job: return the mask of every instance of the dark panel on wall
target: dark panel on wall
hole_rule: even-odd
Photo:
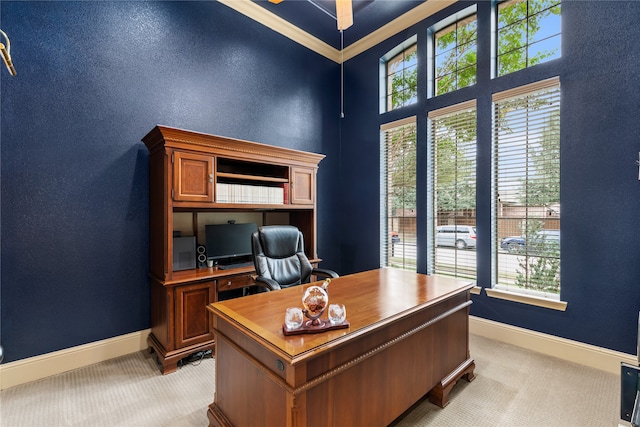
[[[637,243],[640,232],[640,186],[636,162],[640,148],[640,121],[636,118],[640,107],[640,74],[636,71],[640,65],[640,27],[634,24],[640,14],[640,1],[584,2],[562,1],[562,58],[496,79],[490,79],[491,31],[478,29],[478,83],[471,87],[427,100],[424,84],[420,87],[418,104],[403,111],[381,114],[377,111],[379,58],[415,33],[424,44],[428,27],[472,2],[458,3],[347,62],[347,115],[342,128],[342,179],[346,182],[358,181],[355,185],[344,186],[342,202],[350,216],[343,220],[343,272],[350,272],[378,266],[379,238],[379,154],[379,124],[418,114],[418,159],[427,158],[426,115],[430,110],[470,99],[477,99],[479,116],[490,111],[492,93],[558,75],[562,86],[561,152],[562,240],[562,299],[568,302],[566,313],[513,302],[492,299],[483,294],[473,297],[472,315],[632,354],[636,354],[637,318],[640,307],[640,250]],[[491,287],[490,247],[490,196],[491,122],[486,120],[478,124],[478,286]],[[418,171],[418,224],[426,224],[427,195],[425,170]],[[491,2],[478,2],[478,22],[485,26],[491,19]],[[418,257],[425,257],[426,232],[418,234]],[[424,272],[425,260],[419,259],[419,264]],[[364,165],[355,172],[353,164]],[[426,47],[419,46],[419,52],[426,53]],[[422,159],[419,167],[427,167]]]
[[[156,123],[327,154],[319,173],[319,250],[328,262],[337,257],[332,242],[339,228],[330,216],[337,208],[332,195],[337,187],[339,66],[217,2],[2,2],[2,29],[10,35],[17,78],[2,72],[2,157],[1,336],[7,362],[148,328],[149,324],[148,255],[148,154],[140,140]],[[326,239],[321,233],[324,228],[331,230]]]

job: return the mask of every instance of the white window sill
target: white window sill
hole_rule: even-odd
[[[568,303],[564,301],[554,300],[516,293],[497,289],[484,288],[487,296],[494,298],[522,303],[556,310],[561,311],[565,311]]]

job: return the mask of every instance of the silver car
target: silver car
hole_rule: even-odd
[[[476,248],[476,226],[467,226],[459,225],[457,226],[439,226],[436,230],[436,245],[439,246],[454,247],[458,249]]]

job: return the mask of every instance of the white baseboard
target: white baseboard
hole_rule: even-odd
[[[0,365],[0,390],[85,366],[104,361],[148,348],[147,339],[150,329],[140,331],[42,355]],[[553,336],[476,317],[470,316],[470,333],[510,344],[548,355],[613,373],[620,374],[620,362],[638,365],[637,358],[632,355]]]
[[[148,348],[147,341],[150,329],[144,330],[99,341],[17,361],[0,365],[0,390],[85,366],[100,362]]]
[[[570,340],[521,328],[472,316],[469,317],[470,333],[510,344],[544,354],[609,372],[619,374],[621,362],[638,365],[636,356]]]

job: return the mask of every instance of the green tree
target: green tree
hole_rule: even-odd
[[[550,50],[529,50],[530,43],[538,39],[541,30],[550,30],[543,27],[546,19],[551,15],[561,16],[560,0],[510,0],[499,4],[498,23],[498,75],[504,75],[545,61],[558,55],[559,51],[559,36],[557,46]],[[476,48],[477,30],[475,14],[457,23],[438,32],[435,39],[436,61],[436,95],[447,93],[476,83],[476,73],[477,53]],[[560,28],[555,29],[559,35]]]
[[[436,167],[436,206],[439,213],[452,212],[463,210],[475,210],[476,204],[476,176],[475,172],[476,156],[475,142],[476,132],[475,126],[476,120],[475,110],[466,110],[453,115],[440,118],[433,122],[435,137]]]
[[[531,206],[543,206],[550,209],[552,205],[560,203],[560,145],[559,141],[560,137],[560,114],[559,110],[554,110],[550,115],[545,125],[538,145],[530,145],[528,156],[531,160],[531,164],[533,170],[526,183],[526,192],[521,199],[521,203]],[[524,180],[521,185],[525,185]]]
[[[560,248],[559,241],[544,235],[540,233],[544,225],[543,221],[535,220],[526,222],[526,229],[523,233],[527,241],[526,250],[518,260],[517,274],[515,284],[522,288],[545,292],[560,293]]]
[[[388,65],[388,73],[391,77],[391,104],[390,109],[394,109],[411,104],[417,100],[417,53],[416,46],[414,45],[391,60]]]
[[[471,16],[437,32],[435,36],[435,49],[436,61],[435,77],[436,95],[438,95],[475,84],[476,80],[477,48],[477,22],[476,15]]]
[[[415,209],[416,205],[416,125],[407,125],[392,131],[390,140],[387,146],[388,195],[389,201],[389,207],[394,210],[401,209]]]
[[[535,41],[547,18],[551,15],[561,15],[560,0],[509,0],[498,5],[498,75],[505,75],[545,61],[556,56],[559,51],[559,36],[557,46],[550,50],[542,50],[530,49],[531,44]],[[560,33],[559,26],[556,31]],[[529,56],[534,51],[533,55]]]
[[[512,0],[500,4],[499,25],[508,29],[501,32],[499,39],[499,52],[505,54],[501,61],[500,75],[515,71],[541,62],[557,53],[557,49],[538,52],[533,57],[527,58],[526,37],[533,40],[542,28],[542,20],[551,14],[560,15],[560,5],[558,0]],[[447,93],[457,89],[475,84],[477,56],[476,44],[477,36],[477,22],[475,14],[441,31],[435,37],[436,53],[443,52],[438,56],[436,73],[437,85],[437,94]],[[388,62],[388,74],[390,78],[391,109],[399,108],[417,100],[417,69],[415,65],[417,57],[417,50],[415,44]],[[527,20],[527,12],[530,16]]]

